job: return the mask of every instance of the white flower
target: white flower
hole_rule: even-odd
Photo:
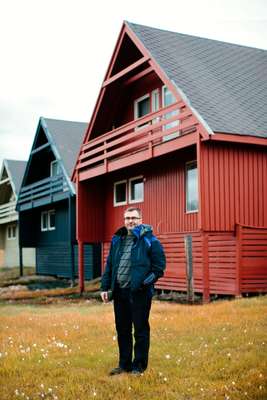
[[[165,357],[167,358],[165,359],[170,359],[171,358],[169,354],[168,353]]]

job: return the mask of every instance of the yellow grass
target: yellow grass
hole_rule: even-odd
[[[94,399],[137,400],[141,399],[158,400],[211,400],[215,399],[228,400],[262,400],[267,399],[266,378],[267,369],[266,354],[266,326],[267,296],[219,302],[201,306],[187,306],[154,301],[151,314],[151,347],[149,368],[143,376],[137,377],[126,374],[109,378],[108,371],[117,364],[117,353],[112,306],[89,301],[84,301],[78,304],[66,304],[42,306],[5,304],[0,305],[0,400],[26,399],[81,400]]]

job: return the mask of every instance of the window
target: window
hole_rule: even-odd
[[[48,210],[50,211],[45,211],[41,213],[41,231],[45,231],[54,230],[56,229],[55,222],[55,210]]]
[[[175,103],[176,101],[175,97],[174,96],[171,91],[166,87],[168,86],[163,86],[162,91],[163,107],[166,107],[171,105]],[[163,141],[171,140],[172,139],[179,136],[179,132],[174,132],[170,134],[163,137]],[[164,125],[163,128],[165,130],[170,129],[174,127],[179,125],[179,121],[173,121],[168,124]],[[179,114],[179,110],[174,110],[164,115],[164,118],[167,119],[171,118],[174,116]]]
[[[196,161],[194,161],[186,164],[186,212],[194,212],[198,211],[198,180],[197,165]]]
[[[114,206],[118,206],[125,205],[128,203],[135,203],[144,201],[144,179],[142,175],[137,177],[131,178],[127,181],[127,180],[120,181],[114,183],[114,203],[113,201]]]
[[[131,203],[142,202],[144,199],[144,181],[142,176],[138,177],[137,177],[129,179],[129,203]]]
[[[125,180],[121,181],[114,183],[114,206],[122,205],[127,204],[127,182],[128,181]]]
[[[142,117],[150,113],[150,96],[151,95],[147,94],[146,95],[134,101],[134,118],[137,119]],[[143,124],[141,124],[136,128],[139,129],[149,124],[147,123]]]
[[[10,240],[15,239],[16,237],[16,225],[9,225],[7,228],[7,239]]]
[[[56,160],[55,160],[50,163],[50,176],[56,176],[60,174],[60,166],[58,161]]]

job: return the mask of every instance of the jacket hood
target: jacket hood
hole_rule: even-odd
[[[148,233],[152,233],[153,231],[153,227],[147,224],[140,224],[133,229],[132,232],[137,238],[140,238]],[[122,227],[116,231],[115,234],[117,236],[121,236],[119,237],[126,236],[128,232],[126,228],[127,227]]]

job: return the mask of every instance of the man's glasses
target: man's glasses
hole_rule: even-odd
[[[125,217],[123,218],[127,221],[133,220],[134,221],[140,219],[140,217]]]

